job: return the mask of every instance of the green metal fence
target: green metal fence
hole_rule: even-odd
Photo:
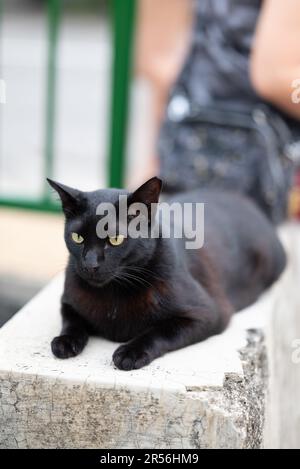
[[[113,187],[122,187],[124,183],[124,177],[129,93],[134,30],[135,22],[136,0],[109,0],[113,35],[113,57],[111,87],[110,121],[107,176],[109,185]],[[53,173],[56,112],[56,82],[57,74],[56,69],[61,15],[63,0],[47,0],[48,45],[47,76],[47,94],[45,125],[44,179],[45,181],[42,198],[33,200],[0,197],[0,206],[12,207],[53,212],[60,211],[60,207],[52,200],[50,191],[46,181],[46,177],[52,177]],[[0,15],[5,13],[1,0],[0,1]]]

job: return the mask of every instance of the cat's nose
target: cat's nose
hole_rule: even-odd
[[[99,269],[100,265],[97,254],[88,252],[85,258],[84,266],[85,270],[91,273],[96,273]]]
[[[86,273],[91,274],[96,274],[99,270],[99,265],[84,265],[84,269]]]

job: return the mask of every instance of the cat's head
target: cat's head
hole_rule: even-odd
[[[127,281],[130,275],[134,275],[137,267],[141,268],[147,264],[153,255],[157,240],[153,237],[131,237],[128,228],[136,216],[132,215],[130,210],[136,203],[141,204],[150,209],[151,204],[158,204],[162,183],[160,179],[154,177],[145,183],[135,191],[131,193],[125,190],[107,189],[90,192],[84,192],[53,181],[48,179],[49,184],[56,190],[61,200],[63,211],[65,215],[65,242],[70,254],[70,263],[80,277],[92,286],[100,287],[112,281],[120,282],[126,273]],[[128,211],[124,219],[124,212],[120,216],[120,197],[127,201]],[[152,213],[148,209],[147,224],[149,228],[156,223]],[[99,230],[99,223],[104,222],[104,216],[111,221],[108,231],[108,223],[102,224],[103,231]]]

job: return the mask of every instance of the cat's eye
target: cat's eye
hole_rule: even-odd
[[[125,238],[124,235],[118,234],[120,235],[118,235],[114,237],[109,237],[109,243],[113,246],[117,246],[121,245],[124,241]]]
[[[77,244],[82,244],[84,240],[84,238],[82,236],[75,232],[72,232],[71,236],[73,241]]]

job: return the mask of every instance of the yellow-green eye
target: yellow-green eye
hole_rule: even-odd
[[[71,236],[73,241],[77,244],[79,244],[83,243],[84,239],[82,236],[75,232],[72,232]]]
[[[120,234],[115,237],[109,237],[109,241],[112,246],[118,246],[122,244],[125,238],[123,235]]]

